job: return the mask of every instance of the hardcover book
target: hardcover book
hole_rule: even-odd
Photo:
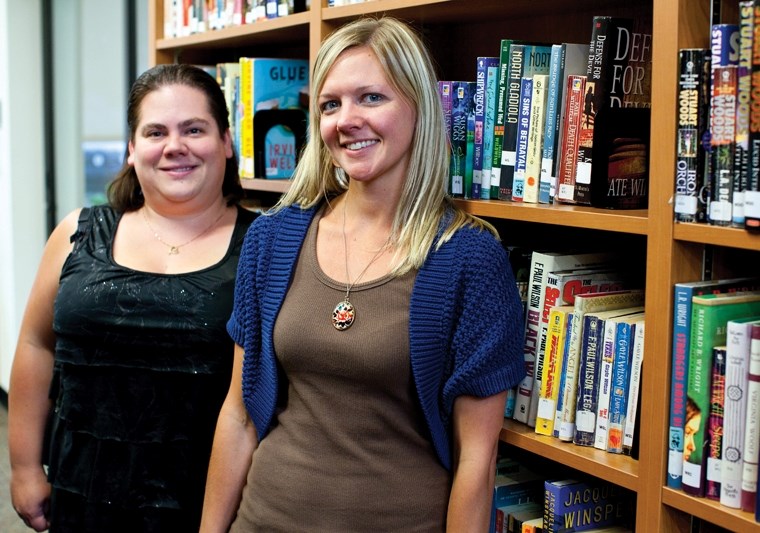
[[[760,106],[750,106],[749,115],[749,149],[750,155],[747,185],[744,194],[744,227],[749,231],[760,231],[760,157],[755,156],[760,153]],[[760,24],[753,23],[752,55],[750,79],[751,91],[757,94],[760,90]],[[758,17],[758,1],[753,2],[757,19]]]
[[[679,108],[676,133],[676,143],[675,200],[674,204],[675,220],[681,222],[707,222],[707,199],[704,194],[705,179],[709,166],[706,159],[710,152],[705,150],[703,139],[708,131],[710,92],[710,53],[708,49],[693,49],[679,50],[679,77],[678,96]]]
[[[751,331],[752,323],[760,323],[760,317],[750,317],[728,321],[726,327],[726,349],[723,442],[722,440],[720,503],[731,508],[741,508],[741,491],[742,469],[747,402]]]
[[[566,109],[561,137],[557,175],[557,184],[556,199],[565,203],[574,203],[577,162],[577,155],[580,139],[580,132],[582,125],[585,96],[586,77],[579,75],[569,75],[567,80],[564,105]]]
[[[725,385],[726,355],[726,345],[713,347],[711,376],[709,413],[707,425],[707,448],[705,492],[706,497],[713,500],[720,500],[722,472],[721,474],[721,461],[723,440]]]
[[[518,119],[517,135],[515,149],[515,159],[513,179],[512,201],[523,201],[525,189],[525,176],[527,164],[528,146],[528,141],[534,82],[532,77],[523,77],[521,81],[520,104],[520,109]]]
[[[651,21],[642,18],[637,20],[603,16],[596,16],[593,23],[587,75],[584,116],[581,129],[576,173],[575,202],[604,208],[639,209],[647,207],[648,193],[648,156],[651,97]]]
[[[548,321],[547,339],[543,361],[543,365],[541,381],[541,387],[538,399],[537,415],[535,429],[536,433],[551,436],[553,435],[554,423],[556,412],[556,404],[558,396],[560,375],[566,335],[566,328],[567,316],[572,313],[573,305],[558,305],[551,308]]]
[[[543,145],[543,140],[548,82],[548,75],[538,74],[533,76],[533,87],[527,148],[526,165],[524,176],[524,189],[523,202],[538,203],[540,174],[541,170],[541,160]]]
[[[453,81],[451,88],[452,107],[451,128],[450,193],[455,197],[463,197],[471,191],[471,177],[467,180],[467,155],[468,133],[468,120],[474,121],[474,94],[475,86],[474,82],[464,81]]]
[[[668,450],[668,467],[667,486],[676,489],[681,489],[682,483],[684,438],[684,431],[687,403],[686,392],[691,344],[692,297],[706,294],[744,291],[760,288],[760,280],[753,278],[730,278],[732,279],[712,280],[676,283],[674,287],[673,336],[672,348]]]
[[[491,195],[492,173],[492,164],[494,148],[494,135],[498,78],[499,61],[498,58],[492,58],[487,63],[485,113],[483,139],[483,159],[480,196],[481,199],[490,199]]]
[[[757,510],[758,459],[760,458],[760,324],[753,324],[751,329],[750,344],[750,355],[748,375],[748,400],[745,422],[745,434],[742,479],[741,507],[743,511],[755,514]]]
[[[691,338],[686,392],[688,405],[684,428],[683,474],[682,483],[683,491],[700,497],[705,495],[705,481],[707,462],[707,424],[709,413],[711,375],[713,347],[725,344],[726,340],[725,326],[728,321],[744,316],[751,316],[760,313],[760,292],[708,294],[692,297]]]
[[[645,321],[641,320],[636,326],[634,339],[632,360],[630,374],[629,392],[627,403],[627,410],[623,436],[623,454],[638,458],[637,436],[639,421],[639,400],[641,389],[641,376],[644,354]]]
[[[473,173],[472,188],[469,194],[471,198],[481,198],[481,187],[483,183],[484,151],[485,128],[487,103],[487,83],[488,69],[493,66],[498,65],[498,58],[481,56],[477,58],[474,100],[474,120],[475,128],[474,132],[473,157]],[[489,173],[489,188],[490,186],[490,171]]]
[[[628,491],[610,483],[599,481],[582,481],[574,479],[562,479],[560,480],[547,480],[544,485],[544,533],[554,533],[580,531],[585,531],[606,526],[621,525],[630,520],[633,512],[633,497]]]
[[[510,104],[508,97],[510,53],[510,47],[514,41],[511,39],[502,39],[500,44],[499,71],[495,109],[493,152],[491,170],[491,186],[490,199],[499,199],[499,189],[501,181],[501,167],[506,115],[508,107]],[[516,96],[519,98],[519,91]]]
[[[735,141],[734,161],[735,177],[733,185],[732,208],[732,226],[744,228],[744,194],[748,183],[749,163],[749,113],[751,94],[752,49],[754,18],[753,0],[739,1],[739,59],[737,67],[737,87]]]

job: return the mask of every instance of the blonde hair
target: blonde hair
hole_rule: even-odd
[[[308,208],[345,191],[349,183],[342,171],[334,167],[332,158],[320,135],[321,114],[316,97],[320,92],[330,69],[341,54],[352,47],[366,46],[375,54],[389,82],[416,110],[417,118],[411,147],[410,162],[391,230],[391,238],[396,250],[394,274],[400,275],[413,268],[420,269],[433,245],[439,247],[449,239],[457,229],[468,225],[488,230],[499,237],[492,225],[461,210],[452,203],[447,195],[449,168],[449,147],[433,63],[425,46],[417,34],[407,25],[392,17],[358,19],[336,30],[323,42],[316,58],[310,83],[309,137],[294,173],[291,186],[275,207],[274,211],[293,204]],[[436,242],[439,225],[448,207],[453,214],[441,238]]]

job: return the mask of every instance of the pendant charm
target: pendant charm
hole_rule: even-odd
[[[170,255],[175,255],[179,254],[179,248],[176,246],[171,246],[168,253]]]
[[[332,321],[335,328],[340,331],[348,329],[353,323],[355,319],[355,307],[347,300],[343,300],[335,306],[332,316]]]

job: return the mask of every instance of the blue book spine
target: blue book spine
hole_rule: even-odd
[[[555,155],[557,134],[557,124],[560,108],[559,98],[562,93],[562,85],[564,68],[564,54],[565,46],[561,44],[553,44],[551,53],[544,133],[544,140],[542,152],[541,171],[539,185],[539,203],[550,203],[552,199],[550,194],[553,175],[553,164]]]
[[[607,450],[609,452],[622,454],[622,444],[627,406],[628,388],[632,349],[632,343],[634,327],[622,319],[617,325],[615,339],[615,352],[613,364],[612,385],[610,399]]]
[[[453,81],[451,89],[452,104],[451,127],[451,150],[450,173],[450,191],[453,197],[465,197],[466,162],[467,156],[467,142],[468,118],[473,108],[473,99],[472,91],[474,83],[466,81]]]
[[[573,441],[576,445],[587,446],[593,446],[595,437],[597,404],[598,394],[599,366],[601,354],[601,340],[603,336],[604,320],[594,315],[585,315],[584,319],[582,339],[581,365],[579,371],[578,388],[576,406],[576,426]]]
[[[512,200],[517,201],[522,201],[524,196],[525,172],[527,157],[527,148],[529,129],[533,82],[532,78],[523,77],[521,82],[520,103],[520,108],[517,133],[515,162],[513,184]]]
[[[487,71],[486,80],[485,112],[483,138],[483,156],[480,199],[490,199],[491,195],[492,175],[492,165],[494,146],[494,131],[497,97],[497,91],[499,71],[499,59],[494,57],[486,58],[486,67]]]

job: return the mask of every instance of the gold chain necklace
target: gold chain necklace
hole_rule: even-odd
[[[146,224],[155,237],[155,239],[169,248],[168,255],[176,255],[180,253],[180,248],[185,246],[191,243],[205,234],[213,228],[225,214],[226,207],[217,218],[208,226],[202,231],[189,240],[179,245],[173,245],[163,240],[159,234],[154,229],[150,223],[147,216],[147,209],[143,209],[143,218]]]
[[[356,318],[356,310],[353,304],[349,301],[350,291],[359,281],[369,268],[382,254],[386,249],[390,241],[390,235],[384,244],[380,248],[354,281],[350,282],[348,263],[347,240],[345,228],[346,221],[347,195],[344,204],[342,229],[346,274],[346,292],[343,300],[336,305],[332,313],[332,322],[334,327],[339,331],[343,331],[349,328],[354,322]]]

